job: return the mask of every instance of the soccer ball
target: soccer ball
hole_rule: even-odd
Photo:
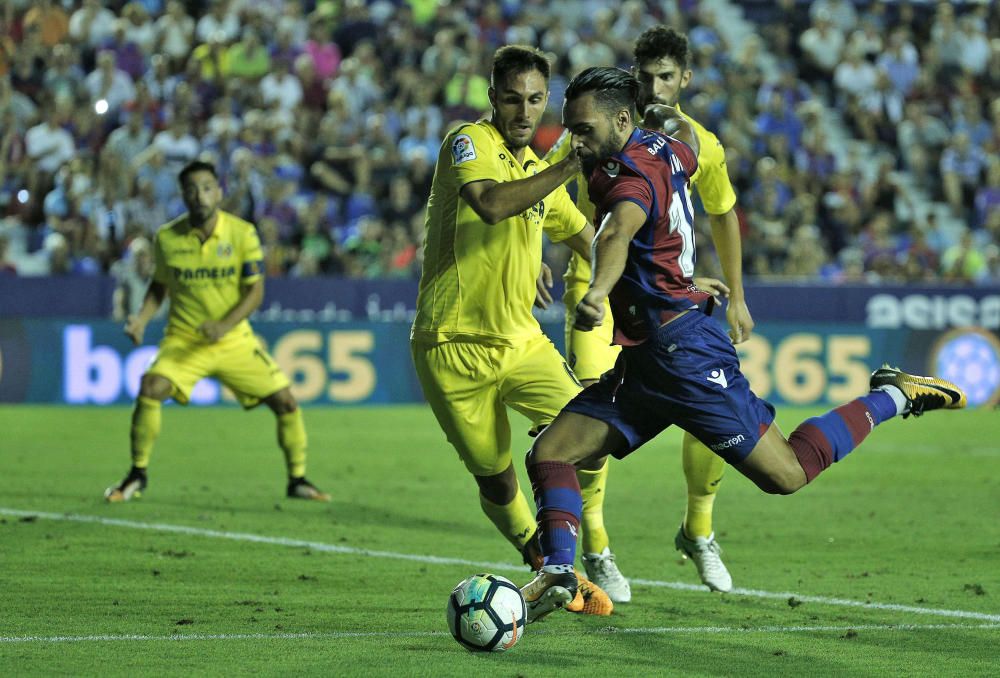
[[[468,650],[479,652],[501,652],[511,649],[522,636],[526,620],[526,605],[519,589],[509,579],[493,574],[476,574],[460,582],[450,594],[446,612],[449,628],[454,638]]]

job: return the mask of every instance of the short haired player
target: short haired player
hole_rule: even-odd
[[[145,328],[167,296],[171,300],[166,328],[153,363],[143,375],[132,418],[131,435],[132,466],[123,480],[105,491],[107,502],[128,502],[148,486],[147,471],[152,449],[161,427],[161,403],[169,398],[187,405],[193,386],[204,377],[215,377],[234,392],[241,405],[248,409],[264,402],[276,415],[278,440],[285,457],[288,479],[286,494],[292,498],[327,501],[331,498],[305,478],[307,438],[301,411],[290,389],[290,382],[254,334],[247,318],[264,300],[263,255],[255,226],[219,208],[223,193],[213,164],[195,160],[181,170],[178,178],[187,212],[159,228],[154,239],[154,275],[138,314],[128,317],[124,332],[138,345],[142,343]]]

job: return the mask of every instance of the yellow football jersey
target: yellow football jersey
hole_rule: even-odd
[[[549,166],[527,147],[522,163],[517,161],[492,123],[484,120],[457,126],[448,133],[440,149],[426,212],[423,268],[419,287],[416,316],[410,337],[417,341],[432,343],[455,340],[511,346],[542,331],[531,312],[542,255],[542,230],[556,243],[581,231],[588,222],[562,186],[522,213],[493,225],[486,224],[460,195],[462,186],[480,180],[507,182],[526,178]]]
[[[716,215],[728,212],[736,204],[736,196],[727,172],[724,147],[715,135],[689,116],[684,116],[693,127],[699,140],[698,168],[691,180],[692,187],[696,189],[707,213]],[[577,254],[573,252],[564,279],[568,282],[589,283],[590,275],[590,264]],[[586,182],[581,173],[571,180],[576,182],[577,194],[576,203],[579,209],[591,220],[594,215],[594,207],[589,199]],[[570,149],[570,135],[567,129],[560,137],[545,156],[546,161],[553,164],[565,158]],[[595,224],[595,228],[599,228],[600,224]],[[677,111],[681,110],[678,104]]]
[[[162,226],[156,234],[154,247],[155,267],[153,279],[166,287],[171,301],[166,333],[187,336],[193,339],[201,339],[196,329],[207,320],[221,320],[241,299],[241,286],[252,283],[262,276],[263,256],[257,232],[253,225],[233,215],[220,210],[215,228],[211,236],[202,243],[190,224],[187,213]],[[228,337],[249,328],[248,320],[244,320],[227,333]]]

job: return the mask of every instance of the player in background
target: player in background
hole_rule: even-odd
[[[623,347],[614,370],[572,400],[536,440],[526,461],[538,508],[538,528],[545,565],[523,589],[531,622],[566,604],[577,586],[573,568],[582,501],[574,465],[608,453],[622,459],[673,423],[689,431],[767,493],[792,494],[856,448],[875,427],[894,416],[965,407],[966,397],[956,386],[943,380],[914,376],[885,366],[873,373],[868,394],[801,424],[787,440],[774,423],[774,407],[751,392],[730,337],[698,308],[708,295],[694,284],[693,215],[689,184],[697,169],[699,141],[693,126],[675,111],[660,109],[670,136],[636,127],[639,81],[618,68],[588,68],[572,80],[566,92],[562,123],[572,134],[573,150],[580,154],[599,229],[593,244],[591,285],[576,309],[576,327],[585,331],[606,323],[605,302],[609,297],[614,319],[614,342]]]
[[[536,431],[547,425],[580,389],[578,381],[531,313],[541,262],[543,230],[555,243],[563,241],[581,253],[588,253],[595,229],[573,204],[563,184],[581,168],[575,152],[552,166],[537,157],[529,146],[548,102],[549,63],[537,49],[505,45],[494,54],[489,92],[492,118],[460,125],[447,132],[439,153],[426,213],[423,265],[411,338],[412,357],[423,392],[444,433],[479,486],[480,507],[496,527],[535,570],[542,565],[535,532],[535,514],[519,487],[512,460],[508,405],[530,419]],[[604,592],[584,585],[582,594],[569,609],[609,615],[614,605]]]
[[[233,391],[242,406],[249,409],[263,402],[276,414],[278,442],[285,456],[288,475],[287,497],[329,502],[330,496],[317,488],[305,478],[307,437],[302,414],[289,387],[290,382],[253,333],[247,318],[260,304],[264,296],[263,257],[255,226],[219,209],[223,193],[213,164],[194,160],[179,172],[179,184],[188,212],[159,228],[154,240],[154,273],[139,313],[128,317],[124,330],[137,346],[142,343],[146,326],[169,294],[170,302],[166,330],[153,363],[143,375],[132,418],[131,435],[132,468],[120,483],[105,490],[108,502],[127,502],[147,487],[147,470],[154,443],[161,429],[161,403],[170,398],[187,405],[192,388],[203,377],[214,376]]]
[[[742,274],[742,259],[739,223],[735,211],[736,197],[726,169],[724,149],[715,135],[687,116],[699,139],[698,169],[692,178],[708,216],[713,239],[729,292],[726,315],[733,344],[748,340],[754,325],[745,301]],[[721,558],[721,548],[715,539],[712,522],[714,500],[725,469],[725,462],[686,431],[682,442],[682,464],[687,486],[686,514],[675,536],[675,547],[695,563],[701,580],[713,591],[730,591],[733,580]],[[634,71],[641,85],[639,111],[652,107],[647,122],[658,129],[655,109],[662,104],[680,109],[677,99],[691,81],[690,52],[687,37],[670,27],[656,26],[642,33],[634,45]],[[613,367],[620,348],[612,343],[613,327],[611,321],[586,332],[575,328],[575,309],[589,288],[591,269],[587,260],[574,253],[565,274],[566,340],[568,362],[584,386],[588,386]],[[611,553],[606,531],[589,525],[594,522],[588,511],[589,495],[604,491],[608,470],[607,459],[594,461],[601,468],[578,471],[584,503],[582,524],[582,558],[588,577],[607,591],[614,602],[627,602],[631,596],[628,580],[621,574]],[[578,208],[592,220],[595,214],[582,173],[575,177]],[[572,150],[567,130],[545,157],[555,163]]]

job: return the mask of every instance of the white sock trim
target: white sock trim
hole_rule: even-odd
[[[897,411],[897,415],[904,415],[909,409],[909,403],[906,397],[898,387],[890,384],[889,383],[872,390],[881,391],[888,394],[893,400],[896,406]]]

